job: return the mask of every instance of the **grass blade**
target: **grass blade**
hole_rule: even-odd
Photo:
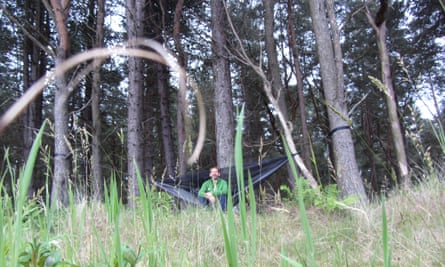
[[[317,266],[315,259],[315,250],[308,218],[307,215],[303,195],[303,182],[302,177],[298,176],[294,160],[288,148],[287,144],[283,137],[283,142],[287,156],[289,160],[289,164],[293,174],[296,180],[296,184],[298,192],[298,201],[300,212],[300,217],[306,239],[306,244],[307,254],[306,259],[310,267]]]
[[[230,183],[229,183],[227,203],[227,223],[223,212],[221,209],[219,210],[222,228],[223,232],[225,251],[227,261],[229,266],[233,267],[238,266],[237,248],[236,235],[235,221],[233,207],[233,203]]]
[[[384,266],[386,267],[390,267],[391,265],[391,253],[389,243],[388,229],[386,211],[385,203],[385,199],[386,198],[382,197],[382,243],[384,258]]]
[[[23,238],[21,238],[23,235],[22,230],[23,232],[22,222],[24,210],[25,201],[27,197],[28,190],[30,185],[35,164],[43,136],[43,135],[47,122],[45,119],[39,131],[33,144],[22,174],[20,176],[19,181],[19,191],[17,197],[15,201],[15,210],[14,231],[13,252],[11,262],[16,263],[18,262],[19,254],[19,250],[22,246]]]
[[[237,180],[239,200],[239,205],[241,223],[242,235],[244,241],[248,240],[247,226],[246,203],[245,189],[244,178],[243,161],[242,142],[242,138],[244,115],[244,106],[243,104],[241,111],[238,115],[238,120],[236,129],[235,146],[235,167]]]

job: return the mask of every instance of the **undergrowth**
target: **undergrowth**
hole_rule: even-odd
[[[75,199],[70,191],[70,206],[57,209],[50,207],[45,188],[33,198],[28,198],[27,193],[34,163],[37,159],[39,143],[44,132],[44,125],[37,138],[25,168],[19,172],[17,180],[6,154],[0,185],[1,196],[0,201],[0,266],[440,266],[445,260],[445,216],[442,212],[445,208],[445,189],[441,173],[431,174],[413,187],[399,189],[376,201],[364,205],[359,208],[352,208],[347,200],[338,200],[338,189],[334,185],[310,190],[291,164],[297,187],[296,192],[287,191],[287,198],[278,208],[257,214],[251,182],[248,178],[249,197],[241,190],[240,205],[235,208],[229,200],[227,211],[190,208],[178,212],[171,208],[172,198],[145,184],[138,171],[138,183],[140,195],[133,210],[125,207],[119,199],[119,187],[113,178],[105,191],[105,201],[101,203]],[[242,170],[241,134],[237,134],[236,158],[237,170]],[[11,178],[17,185],[11,194],[4,186],[5,177]],[[240,119],[238,129],[242,128]],[[282,186],[283,191],[289,190]]]

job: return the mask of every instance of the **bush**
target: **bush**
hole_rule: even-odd
[[[359,201],[357,197],[352,195],[342,199],[340,199],[340,192],[336,184],[330,184],[322,186],[315,188],[311,188],[306,180],[303,180],[302,183],[303,187],[302,189],[305,206],[312,206],[323,210],[324,211],[331,212],[344,209],[346,207],[353,205]],[[280,190],[284,193],[284,197],[281,199],[286,202],[293,202],[297,203],[298,197],[298,190],[292,191],[289,187],[285,185],[281,185]]]

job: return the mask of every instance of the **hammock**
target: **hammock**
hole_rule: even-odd
[[[200,206],[198,198],[198,192],[201,186],[209,177],[209,170],[204,171],[189,173],[174,179],[167,178],[162,181],[155,181],[154,185],[163,190],[172,196],[189,204]],[[260,162],[255,162],[244,164],[243,170],[244,174],[244,190],[248,188],[248,178],[250,173],[253,186],[268,178],[288,162],[288,158],[283,156],[282,157],[278,157],[266,159]],[[232,167],[220,168],[221,178],[226,180],[231,188],[233,204],[235,206],[238,202],[239,196],[237,180],[235,168],[233,165]]]

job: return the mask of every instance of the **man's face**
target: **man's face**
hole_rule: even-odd
[[[217,168],[212,168],[211,167],[209,176],[214,180],[218,179],[220,175],[220,174]]]

